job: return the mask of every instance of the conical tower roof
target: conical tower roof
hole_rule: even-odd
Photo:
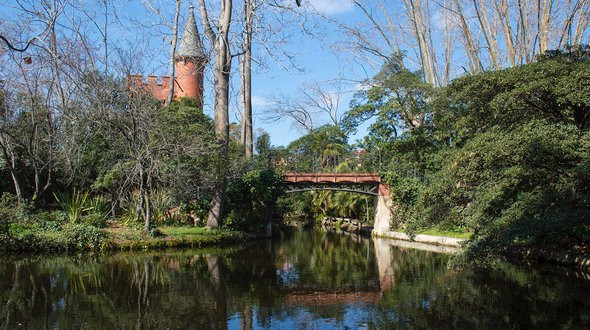
[[[176,57],[191,57],[202,60],[206,60],[207,58],[205,54],[204,47],[197,28],[196,21],[194,14],[194,9],[191,5],[189,8],[189,16],[183,31],[179,47],[176,53]]]

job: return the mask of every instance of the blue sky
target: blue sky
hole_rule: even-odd
[[[347,109],[359,82],[372,76],[375,72],[371,71],[367,72],[347,60],[347,54],[343,54],[331,48],[331,42],[339,37],[338,33],[333,30],[328,24],[319,24],[321,37],[317,38],[304,35],[289,47],[300,54],[297,57],[297,62],[304,71],[299,73],[295,70],[287,71],[275,64],[273,70],[267,73],[255,73],[253,80],[253,91],[255,122],[255,126],[269,132],[274,145],[285,145],[301,136],[302,132],[292,125],[288,119],[277,123],[265,123],[264,118],[265,105],[268,105],[268,98],[275,94],[296,94],[298,89],[313,81],[322,82],[332,81],[339,78],[343,78],[347,80],[341,87],[341,91],[334,97],[339,97],[339,114],[344,113]],[[320,13],[342,21],[350,22],[363,19],[361,13],[348,0],[314,0],[313,4],[316,10]],[[362,127],[357,134],[350,138],[351,143],[365,134]],[[315,126],[329,122],[327,116],[320,116]]]
[[[282,121],[269,123],[264,120],[272,95],[293,95],[297,94],[297,89],[313,81],[324,82],[336,79],[340,76],[353,80],[361,80],[366,78],[365,74],[359,72],[349,64],[340,63],[337,55],[326,41],[335,38],[335,33],[325,25],[320,27],[323,35],[321,40],[310,36],[300,35],[289,46],[293,53],[297,53],[297,65],[304,71],[292,70],[287,70],[277,63],[272,62],[269,70],[254,72],[253,77],[253,95],[254,121],[255,129],[260,128],[268,132],[271,136],[271,140],[274,145],[285,145],[301,136],[303,132],[292,125],[292,123],[288,118]],[[344,0],[316,0],[314,4],[317,10],[332,17],[342,20],[350,20],[359,19],[359,15],[350,3]],[[355,87],[352,83],[342,89],[349,91],[340,95],[340,113],[344,112],[348,107]],[[320,117],[320,123],[326,123],[329,119]]]
[[[293,30],[295,31],[286,48],[287,53],[294,54],[296,58],[295,62],[298,69],[285,69],[287,59],[280,58],[283,62],[279,63],[264,55],[268,67],[263,69],[255,67],[253,74],[253,87],[252,91],[254,118],[254,131],[263,130],[270,133],[272,144],[285,146],[305,133],[294,127],[288,118],[277,122],[267,122],[265,118],[273,96],[280,95],[295,95],[298,88],[307,83],[314,81],[323,82],[333,80],[340,76],[355,80],[364,80],[367,76],[367,72],[361,72],[347,64],[339,63],[337,53],[330,49],[330,45],[326,40],[336,39],[336,32],[332,31],[327,24],[320,23],[317,36],[311,36],[296,32],[297,26]],[[360,19],[360,15],[348,0],[314,0],[315,9],[322,14],[341,20],[351,20]],[[145,19],[146,23],[160,19],[149,14],[140,2],[129,0],[125,6],[127,11],[127,16]],[[205,95],[205,112],[212,115],[213,99],[213,87],[210,66],[206,74]],[[148,65],[151,69],[144,73],[162,75],[167,72],[166,64],[167,60],[165,52]],[[340,114],[347,109],[355,88],[354,83],[344,87],[348,92],[340,95]],[[230,105],[230,121],[238,123],[240,110],[236,99]],[[168,44],[154,37],[151,41],[154,47],[161,47],[163,53],[167,48]],[[237,72],[239,62],[235,59],[233,63],[235,90],[239,83]],[[119,31],[121,38],[133,38],[133,32],[128,30]],[[195,10],[199,31],[203,32],[198,10]],[[320,116],[317,123],[324,123],[328,120]],[[189,5],[185,2],[183,11],[187,11]],[[261,51],[260,47],[254,46],[254,52]],[[205,40],[205,46],[209,48],[209,43]],[[351,141],[362,134],[362,130]],[[180,19],[184,24],[184,16]],[[167,4],[164,8],[172,7]],[[296,10],[306,11],[301,8]],[[233,91],[237,96],[237,90]]]
[[[299,27],[296,23],[288,32],[292,34],[283,49],[294,56],[296,65],[300,70],[288,69],[268,56],[264,56],[268,67],[264,69],[254,67],[253,80],[254,131],[261,129],[268,132],[274,145],[286,145],[304,134],[293,127],[288,119],[270,123],[264,121],[271,97],[278,95],[294,95],[301,85],[312,81],[323,82],[334,79],[341,75],[345,77],[360,80],[367,76],[357,74],[353,67],[339,63],[336,53],[330,50],[330,40],[335,39],[337,34],[319,19],[317,34],[313,36],[298,32]],[[132,54],[137,63],[134,67],[145,77],[150,74],[160,76],[168,74],[168,58],[170,38],[163,35],[171,35],[171,30],[162,24],[162,19],[147,8],[143,0],[110,0],[108,27],[110,61],[115,61],[117,47]],[[76,38],[72,31],[73,26],[80,28],[83,34],[92,38],[91,46],[99,59],[105,51],[99,29],[104,27],[104,22],[102,0],[77,0],[73,2],[87,12],[69,10],[61,16],[58,23],[71,38]],[[0,0],[0,29],[7,31],[18,42],[27,40],[43,30],[42,24],[31,22],[24,27],[21,19],[26,19],[15,0]],[[350,20],[359,19],[359,13],[348,0],[304,0],[303,8],[295,8],[296,12],[305,15],[312,4],[319,13],[342,20]],[[237,96],[239,91],[238,60],[234,58],[233,67],[233,100],[230,107],[230,121],[238,123],[240,110]],[[205,112],[212,116],[213,100],[213,84],[210,64],[206,72],[205,95]],[[170,0],[149,0],[167,21],[172,21],[174,13],[174,2]],[[352,96],[354,85],[346,87],[352,91],[341,95],[340,103],[340,113],[345,111]],[[190,4],[197,5],[197,0],[183,0],[180,22],[184,26]],[[35,0],[22,2],[30,10],[41,11],[40,3]],[[198,9],[195,8],[200,34],[204,34]],[[241,1],[233,1],[237,12],[241,5]],[[205,48],[210,48],[209,41],[204,38]],[[210,15],[213,19],[217,11],[211,9]],[[254,52],[261,52],[261,48],[254,45]],[[292,5],[295,0],[282,0]],[[280,61],[287,62],[286,58],[278,57]],[[209,1],[211,5],[218,1]]]
[[[304,133],[296,129],[288,118],[270,123],[265,121],[272,98],[278,96],[298,97],[301,87],[314,82],[325,83],[339,78],[346,82],[342,87],[339,103],[339,114],[345,113],[355,90],[361,88],[360,82],[373,76],[379,68],[379,59],[373,67],[365,61],[354,61],[350,51],[350,36],[327,21],[334,20],[350,25],[359,25],[363,28],[362,37],[370,39],[374,46],[381,47],[386,44],[359,8],[347,0],[303,0],[303,6],[293,10],[316,24],[311,34],[301,32],[301,27],[297,22],[283,30],[291,37],[275,51],[280,62],[263,55],[268,67],[263,69],[255,66],[253,76],[254,130],[261,129],[270,133],[273,145],[286,145]],[[163,25],[160,17],[147,9],[144,2],[149,0],[109,0],[109,38],[110,62],[117,52],[116,48],[127,51],[137,63],[133,73],[164,75],[168,73],[168,55],[171,30]],[[103,54],[104,47],[97,29],[104,26],[102,0],[74,0],[88,11],[84,14],[77,11],[68,11],[58,23],[67,31],[82,25],[83,33],[92,37],[93,41],[92,47],[97,54]],[[414,70],[418,69],[415,43],[402,2],[386,0],[386,7],[396,29],[403,32],[398,35],[399,49],[406,51],[405,65]],[[26,40],[40,32],[40,26],[19,23],[20,18],[16,0],[0,0],[0,29],[10,32],[16,40]],[[445,54],[442,48],[445,22],[439,2],[433,1],[429,10],[435,60],[443,63]],[[450,74],[451,78],[465,74],[468,60],[462,46],[462,39],[456,28],[451,33],[453,41]],[[233,61],[233,80],[232,101],[230,105],[230,120],[238,123],[240,118],[238,60]],[[205,96],[205,113],[212,115],[213,101],[213,86],[210,66],[206,73]],[[171,21],[174,13],[173,0],[150,0],[166,20]],[[302,70],[286,70],[283,65],[288,60],[280,55],[283,50],[294,56],[297,67]],[[197,0],[184,0],[180,23],[184,25],[190,3],[197,4]],[[472,10],[466,8],[465,12],[475,31],[479,31]],[[377,1],[359,1],[378,15]],[[366,125],[359,129],[358,133],[350,138],[350,143],[365,135]],[[328,122],[327,116],[319,117],[315,123],[315,127]],[[311,6],[328,20],[319,19],[311,13]],[[486,49],[480,32],[477,36],[479,48]],[[266,53],[254,44],[254,56]],[[382,16],[376,18],[384,29],[387,25]],[[561,8],[556,15],[562,18],[568,14]],[[587,29],[582,43],[588,43],[589,33]],[[40,1],[28,0],[28,4],[39,6]],[[561,31],[561,21],[557,19],[555,28]],[[234,1],[237,13],[242,1]],[[199,30],[204,31],[197,11]],[[294,0],[279,0],[292,5]],[[481,61],[486,65],[486,55],[482,55]],[[205,47],[210,49],[209,41],[204,40]],[[211,4],[217,4],[217,0],[206,0]],[[212,10],[209,15],[214,18],[216,10]],[[497,38],[501,42],[503,38],[501,32]],[[328,87],[327,92],[336,93]],[[237,21],[233,25],[238,30]],[[549,49],[556,47],[550,44]]]

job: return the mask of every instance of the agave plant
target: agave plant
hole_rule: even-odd
[[[64,212],[68,215],[68,219],[70,223],[78,223],[83,213],[91,209],[92,208],[87,206],[88,192],[83,193],[74,189],[73,193],[70,195],[66,193],[54,193],[54,197]]]

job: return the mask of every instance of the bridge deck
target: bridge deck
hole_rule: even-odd
[[[377,173],[291,173],[293,172],[284,174],[284,181],[291,183],[361,183],[381,183],[381,176]]]

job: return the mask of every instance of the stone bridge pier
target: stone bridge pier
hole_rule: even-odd
[[[390,231],[390,228],[393,216],[392,212],[393,202],[392,198],[390,196],[390,191],[388,186],[384,183],[380,183],[378,190],[377,203],[374,221],[373,235],[382,233]]]

